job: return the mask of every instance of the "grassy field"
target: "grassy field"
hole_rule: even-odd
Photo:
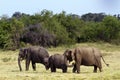
[[[93,73],[93,67],[91,67],[81,66],[81,72],[80,74],[74,73],[72,73],[72,68],[68,68],[68,72],[66,73],[61,73],[63,72],[59,69],[58,68],[56,73],[51,73],[50,70],[46,71],[43,65],[39,64],[37,64],[37,71],[33,71],[30,64],[30,69],[29,71],[25,71],[25,63],[23,60],[22,65],[23,70],[21,73],[19,70],[17,62],[18,50],[14,51],[6,51],[0,50],[0,80],[120,80],[120,46],[113,45],[106,43],[84,43],[80,44],[77,44],[73,46],[65,47],[49,48],[48,50],[51,56],[51,54],[54,54],[58,53],[62,54],[67,48],[73,48],[79,46],[90,46],[99,48],[102,52],[103,56],[104,54],[104,59],[107,60],[105,61],[111,65],[108,68],[102,61],[103,65],[103,72]]]

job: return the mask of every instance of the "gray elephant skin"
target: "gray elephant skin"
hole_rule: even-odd
[[[25,48],[21,48],[19,51],[18,60],[18,64],[20,71],[22,71],[21,62],[22,60],[26,60],[25,63],[26,67],[26,71],[30,70],[29,69],[29,65],[31,61],[32,62],[32,66],[33,70],[36,70],[36,63],[40,63],[44,65],[45,65],[46,71],[48,68],[48,64],[47,64],[49,57],[49,55],[46,49],[42,47],[39,47],[33,46],[31,47]]]
[[[73,67],[73,65],[68,65],[67,58],[62,54],[53,54],[55,55],[51,55],[49,58],[49,68],[51,68],[51,72],[56,72],[56,68],[61,69],[62,69],[62,72],[65,73],[67,72],[67,67]]]
[[[102,68],[101,59],[102,57],[102,59],[107,66],[109,66],[109,64],[106,64],[106,63],[99,49],[95,48],[87,47],[80,47],[82,48],[78,47],[72,50],[68,49],[64,52],[64,54],[67,58],[68,60],[72,60],[70,59],[75,60],[75,64],[73,68],[73,73],[77,71],[77,73],[80,73],[80,65],[90,66],[94,66],[94,72],[97,72],[97,68],[99,68],[100,72],[102,72]]]

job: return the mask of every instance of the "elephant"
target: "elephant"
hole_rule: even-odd
[[[61,69],[62,69],[62,72],[65,73],[67,72],[67,67],[73,67],[73,63],[72,65],[68,65],[67,58],[62,54],[53,54],[55,55],[51,55],[49,58],[49,63],[48,61],[49,65],[49,68],[51,68],[51,72],[56,72],[56,68]]]
[[[80,73],[80,65],[90,66],[94,66],[94,71],[92,71],[96,73],[97,72],[97,68],[99,68],[99,71],[102,72],[102,68],[101,59],[102,57],[102,59],[107,66],[108,66],[110,65],[106,63],[99,49],[92,47],[79,47],[75,48],[73,50],[67,49],[64,53],[64,54],[67,58],[67,60],[71,60],[69,61],[74,60],[75,60],[75,63],[73,69],[73,73],[75,73],[77,69],[77,73]]]
[[[48,63],[49,55],[46,49],[42,47],[34,46],[30,46],[32,47],[25,48],[21,48],[19,51],[18,60],[18,64],[20,71],[22,71],[21,62],[22,60],[26,60],[25,64],[26,66],[26,71],[30,70],[29,69],[30,60],[32,63],[32,67],[35,72],[36,68],[36,63],[40,63],[44,65],[47,71],[48,69]]]

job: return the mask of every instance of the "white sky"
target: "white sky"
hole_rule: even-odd
[[[14,12],[18,12],[18,11],[22,13],[30,14],[34,14],[43,10],[43,9],[47,9],[48,10],[53,11],[53,13],[59,13],[63,11],[66,11],[67,14],[71,13],[81,15],[91,12],[92,13],[99,13],[104,12],[104,13],[113,15],[116,14],[120,14],[120,0],[0,0],[0,16],[3,16],[1,15],[8,14],[6,15],[11,16]]]

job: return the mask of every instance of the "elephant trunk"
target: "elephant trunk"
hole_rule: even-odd
[[[50,67],[49,64],[49,57],[45,58],[44,59],[44,64],[47,71]]]
[[[21,62],[21,60],[19,56],[18,59],[18,64],[20,71],[22,71]]]
[[[73,67],[73,65],[67,65],[67,67]]]

